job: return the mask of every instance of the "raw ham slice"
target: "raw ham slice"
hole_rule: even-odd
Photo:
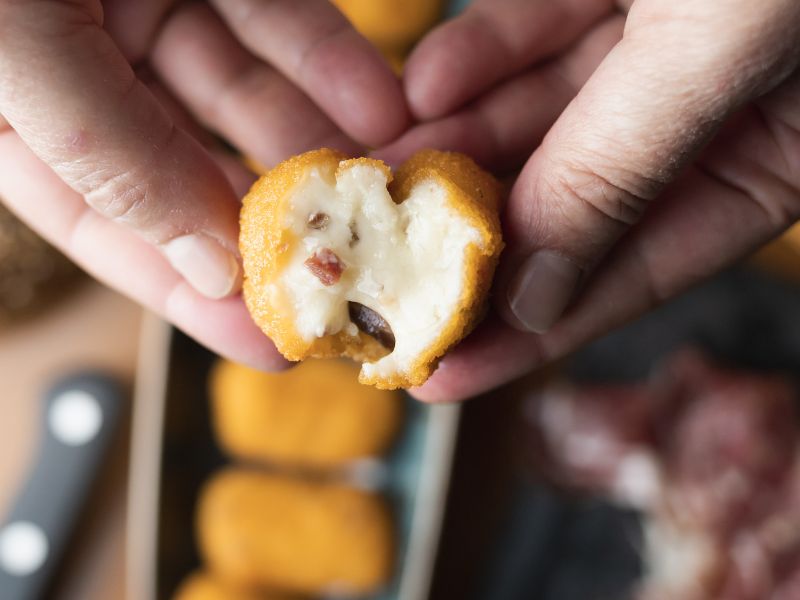
[[[795,389],[787,378],[723,369],[696,351],[682,351],[663,364],[645,384],[628,386],[559,387],[546,390],[527,406],[534,426],[538,467],[551,481],[575,490],[604,494],[618,503],[643,511],[647,575],[633,595],[638,600],[800,600],[800,468]]]

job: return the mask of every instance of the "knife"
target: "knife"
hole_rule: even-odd
[[[28,478],[12,504],[11,510],[0,524],[0,597],[4,600],[40,600],[48,590],[48,585],[66,550],[72,532],[111,442],[121,416],[125,396],[119,383],[111,377],[97,372],[83,372],[70,375],[56,382],[46,393],[38,452]]]

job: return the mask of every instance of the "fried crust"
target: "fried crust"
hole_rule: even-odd
[[[201,552],[209,568],[227,581],[244,588],[272,588],[316,596],[335,588],[359,596],[374,592],[386,583],[391,575],[394,556],[394,531],[388,508],[382,497],[339,484],[310,482],[243,468],[229,468],[216,474],[206,485],[199,502],[197,520]]]
[[[210,384],[215,433],[220,444],[231,455],[240,459],[312,469],[342,467],[355,460],[382,454],[390,447],[402,421],[402,397],[397,393],[381,391],[357,383],[358,368],[349,361],[311,359],[291,370],[275,373],[265,373],[228,361],[220,360],[213,369]]]
[[[173,600],[300,600],[299,597],[277,592],[258,591],[241,589],[231,585],[208,572],[198,571],[187,577],[173,598]]]
[[[373,362],[388,354],[388,350],[373,338],[361,332],[354,336],[342,331],[307,342],[297,332],[288,302],[277,287],[269,285],[278,279],[294,242],[293,234],[282,227],[290,193],[303,179],[308,171],[315,168],[333,185],[338,172],[356,165],[369,165],[385,171],[392,200],[398,204],[407,199],[417,184],[433,181],[446,190],[446,201],[450,209],[466,220],[478,233],[480,242],[466,247],[463,274],[463,289],[452,317],[437,339],[430,345],[403,371],[384,376],[367,377],[362,372],[359,381],[385,389],[406,388],[420,385],[426,381],[444,354],[471,331],[484,314],[491,282],[503,245],[499,218],[500,186],[495,179],[463,154],[427,150],[417,153],[402,165],[393,179],[391,171],[382,161],[368,158],[349,159],[342,153],[327,148],[308,152],[284,161],[261,177],[244,198],[240,221],[240,246],[244,267],[244,298],[254,320],[287,359],[298,361],[309,357],[326,358],[345,356],[360,362]]]

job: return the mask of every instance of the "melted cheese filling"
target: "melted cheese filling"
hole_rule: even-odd
[[[417,184],[403,203],[395,204],[388,191],[385,173],[377,167],[356,164],[334,175],[314,169],[293,189],[283,225],[300,241],[294,244],[281,279],[283,289],[295,307],[297,332],[307,341],[342,331],[354,336],[358,333],[357,327],[350,319],[347,302],[357,302],[378,313],[390,326],[395,338],[394,351],[376,362],[363,364],[362,371],[369,377],[409,371],[419,353],[436,342],[446,324],[452,319],[462,293],[465,249],[468,245],[480,243],[479,232],[446,204],[446,192],[434,180]],[[343,269],[337,282],[326,286],[305,262],[318,253],[329,257],[328,250],[334,253]]]

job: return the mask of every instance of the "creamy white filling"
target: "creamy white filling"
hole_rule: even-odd
[[[377,312],[390,325],[396,340],[393,352],[376,362],[362,366],[365,375],[382,377],[397,372],[406,372],[416,356],[435,341],[452,318],[462,292],[465,249],[469,244],[480,244],[479,232],[446,204],[446,192],[434,181],[424,181],[414,187],[406,201],[396,205],[388,192],[385,172],[376,167],[357,164],[341,171],[335,180],[333,174],[314,169],[292,191],[283,225],[292,231],[299,241],[292,250],[281,281],[296,311],[296,328],[306,341],[343,331],[355,336],[357,329],[349,318],[348,301],[357,302]],[[332,251],[343,265],[342,277],[333,285],[326,285],[309,268],[305,261],[324,249]],[[325,226],[315,229],[309,225],[309,218],[316,214],[325,214]]]

